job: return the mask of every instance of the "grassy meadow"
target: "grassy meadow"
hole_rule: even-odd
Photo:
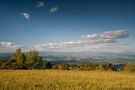
[[[0,70],[0,90],[135,90],[135,73],[133,72],[121,72],[103,71],[81,71],[73,70],[69,71],[65,70]]]

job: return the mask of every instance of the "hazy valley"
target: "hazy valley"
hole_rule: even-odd
[[[131,53],[127,52],[115,53],[110,52],[112,53],[108,52],[39,52],[39,57],[40,55],[43,59],[44,60],[50,61],[55,64],[106,64],[110,63],[115,64],[130,64],[135,63],[135,54],[133,51],[132,53],[130,52]],[[11,53],[0,53],[0,57],[3,58],[8,58],[13,54]]]

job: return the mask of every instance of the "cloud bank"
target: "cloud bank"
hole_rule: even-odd
[[[23,48],[25,46],[21,45],[15,44],[11,42],[0,42],[0,43],[3,48]]]
[[[80,39],[67,42],[54,43],[50,43],[35,45],[35,49],[40,50],[38,51],[50,50],[48,51],[53,50],[61,50],[59,49],[64,50],[69,50],[77,48],[76,50],[78,49],[79,51],[79,49],[83,50],[81,49],[85,50],[82,48],[89,49],[85,47],[87,47],[93,45],[101,44],[106,43],[106,44],[109,43],[117,43],[117,39],[123,39],[128,37],[129,35],[127,30],[118,30],[116,31],[107,31],[103,33],[99,34],[81,35],[83,36],[80,38]]]

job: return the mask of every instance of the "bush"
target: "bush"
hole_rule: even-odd
[[[126,64],[125,66],[124,64],[123,71],[135,71],[135,64]]]
[[[45,63],[45,68],[47,69],[51,69],[52,67],[52,63],[48,61]]]

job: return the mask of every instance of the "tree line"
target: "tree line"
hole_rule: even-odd
[[[98,71],[135,71],[135,64],[78,64],[80,65],[74,64],[52,64],[54,63],[41,59],[43,58],[39,56],[37,51],[33,50],[25,53],[26,54],[22,53],[22,52],[21,48],[17,48],[15,53],[13,53],[9,60],[6,60],[1,58],[0,61],[0,69],[48,69],[65,70],[84,70],[82,71],[86,70],[93,71],[91,70]]]
[[[52,67],[52,69],[61,70],[75,70],[90,71],[135,71],[135,64],[78,64],[80,65],[72,64],[54,64]]]
[[[0,62],[0,68],[3,69],[39,69],[44,68],[48,69],[52,68],[52,66],[51,62],[47,61],[43,61],[42,57],[39,56],[37,51],[33,50],[28,52],[25,53],[27,54],[22,53],[22,52],[21,48],[17,48],[19,49],[16,49],[16,52],[12,54],[11,58],[8,60],[7,60],[3,59],[5,60],[1,59]]]

